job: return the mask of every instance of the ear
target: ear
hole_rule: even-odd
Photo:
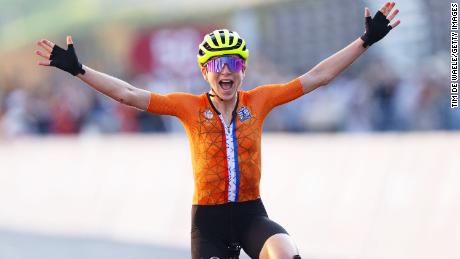
[[[202,66],[201,69],[202,75],[205,81],[208,81],[207,76],[207,72],[206,67]]]

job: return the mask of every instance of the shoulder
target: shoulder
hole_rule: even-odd
[[[242,91],[246,97],[250,99],[259,96],[264,95],[269,93],[271,88],[274,86],[276,86],[279,84],[266,84],[262,85],[259,85],[251,89],[246,91]]]
[[[155,98],[156,97],[161,98],[165,98],[176,101],[185,101],[196,102],[201,100],[202,99],[203,99],[204,94],[194,94],[182,92],[176,92],[165,94],[159,94],[154,92],[150,92],[151,98]]]
[[[183,92],[172,92],[174,93],[165,94],[165,96],[168,96],[178,98],[196,99],[200,99],[203,94],[194,94]]]
[[[198,95],[182,92],[175,92],[167,94],[162,95],[154,92],[150,92],[150,99],[148,107],[148,111],[156,113],[165,114],[176,114],[183,113],[189,110],[194,107],[199,107],[203,102],[204,98],[204,94]]]

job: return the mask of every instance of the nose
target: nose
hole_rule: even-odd
[[[224,64],[224,65],[220,73],[223,74],[230,74],[231,72],[231,71],[228,66],[228,64]]]

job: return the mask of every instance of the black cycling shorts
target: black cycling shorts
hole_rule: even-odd
[[[250,201],[217,205],[192,205],[192,212],[191,237],[192,259],[208,259],[212,257],[217,257],[221,259],[226,259],[231,257],[232,253],[230,247],[240,246],[252,258],[259,258],[259,254],[266,240],[274,234],[283,233],[287,234],[286,230],[278,224],[269,219],[261,199]]]

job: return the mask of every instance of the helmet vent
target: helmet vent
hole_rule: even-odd
[[[206,50],[211,51],[214,49],[212,48],[211,47],[207,42],[203,44],[203,46]]]
[[[243,41],[241,38],[237,40],[239,41],[237,43],[233,48],[235,48],[235,49],[240,47]]]
[[[211,37],[213,43],[217,46],[218,46],[218,42],[216,38],[216,35],[214,34],[212,34]]]
[[[221,34],[219,35],[223,44],[226,44],[225,39],[225,34],[223,30],[218,32]]]

